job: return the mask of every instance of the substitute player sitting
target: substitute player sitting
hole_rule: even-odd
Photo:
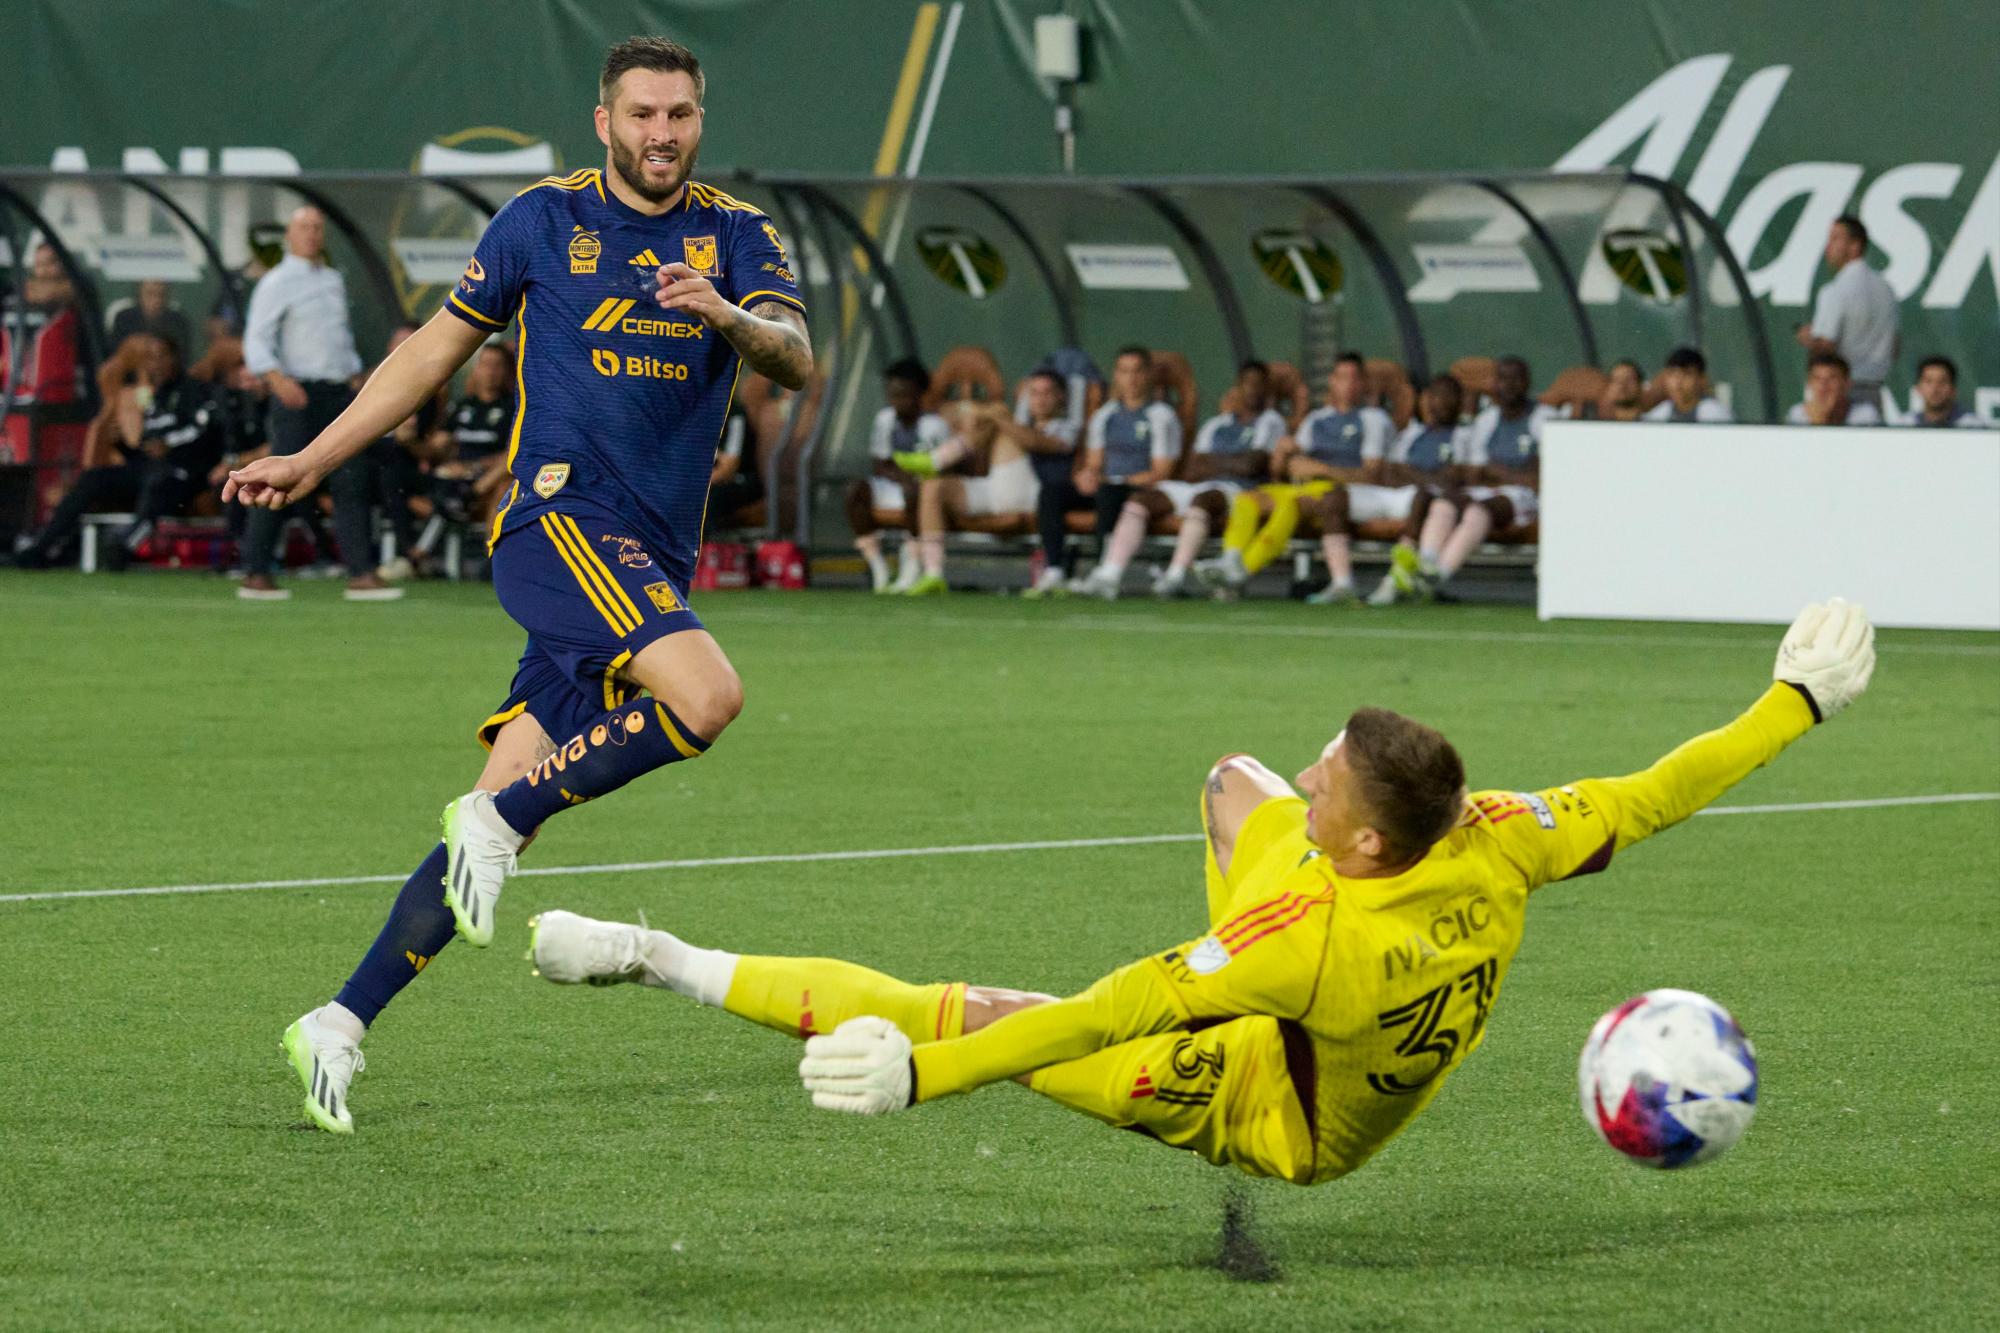
[[[1219,559],[1196,568],[1205,581],[1218,584],[1226,595],[1238,594],[1247,581],[1284,551],[1301,521],[1303,507],[1344,487],[1365,486],[1371,489],[1354,510],[1357,520],[1374,511],[1385,475],[1384,460],[1393,424],[1385,410],[1364,403],[1367,381],[1365,360],[1351,351],[1338,357],[1328,377],[1327,404],[1305,415],[1294,437],[1281,441],[1273,456],[1272,470],[1277,482],[1234,497]],[[1350,566],[1344,574],[1338,570],[1324,600],[1354,601]]]
[[[1491,404],[1474,418],[1461,462],[1470,485],[1431,502],[1414,552],[1402,544],[1393,553],[1392,575],[1401,594],[1420,600],[1432,599],[1491,534],[1537,521],[1541,437],[1546,422],[1558,415],[1555,408],[1529,400],[1530,371],[1523,358],[1505,355],[1496,362]]]
[[[1210,532],[1223,523],[1232,500],[1248,485],[1268,475],[1272,452],[1287,430],[1285,418],[1270,407],[1270,372],[1264,362],[1252,360],[1241,365],[1234,387],[1235,409],[1219,413],[1201,425],[1181,480],[1163,480],[1135,492],[1124,504],[1100,564],[1082,584],[1082,593],[1116,600],[1125,571],[1153,525],[1173,515],[1181,520],[1174,551],[1167,567],[1154,582],[1153,595],[1164,599],[1182,595],[1189,570]]]
[[[611,48],[602,70],[594,125],[607,150],[605,167],[549,178],[520,193],[495,215],[443,310],[385,360],[350,406],[300,454],[268,457],[232,473],[224,495],[276,510],[296,500],[426,402],[490,334],[518,321],[517,401],[506,457],[513,482],[491,529],[493,583],[502,606],[528,633],[510,692],[477,729],[490,753],[475,790],[445,808],[443,838],[408,879],[381,932],[335,1000],[292,1023],[282,1043],[306,1090],[305,1110],[322,1129],[352,1131],[348,1094],[365,1026],[458,932],[476,947],[491,943],[500,891],[523,845],[549,817],[602,796],[663,765],[701,757],[742,709],[742,685],[728,659],[687,603],[716,445],[739,370],[745,366],[790,389],[806,384],[813,360],[791,265],[775,227],[757,209],[691,180],[702,136],[704,78],[692,52],[663,38],[633,38]]]
[[[1386,710],[1362,708],[1297,779],[1304,798],[1256,760],[1236,755],[1215,765],[1203,793],[1208,927],[1199,937],[1127,965],[1070,999],[951,983],[913,986],[845,961],[750,956],[694,947],[668,933],[550,911],[537,918],[531,955],[540,974],[555,982],[643,981],[809,1040],[800,1072],[818,1107],[867,1114],[887,1113],[1012,1078],[1065,1105],[1253,1174],[1313,1185],[1354,1171],[1401,1132],[1480,1042],[1522,935],[1530,894],[1546,884],[1603,871],[1617,854],[1697,812],[1865,690],[1873,667],[1873,631],[1860,608],[1837,601],[1807,608],[1784,637],[1769,690],[1735,722],[1689,741],[1641,773],[1544,789],[1466,793],[1460,756],[1439,733]]]

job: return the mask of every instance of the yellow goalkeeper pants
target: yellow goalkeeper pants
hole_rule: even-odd
[[[1330,494],[1339,483],[1321,480],[1298,484],[1269,484],[1234,497],[1222,540],[1223,549],[1241,551],[1245,571],[1253,575],[1281,555],[1296,531],[1301,517],[1301,501]],[[1263,516],[1260,527],[1259,494],[1269,499],[1271,508],[1268,516]]]
[[[1300,1096],[1288,1068],[1280,1019],[1257,1016],[1235,1019],[1196,1031],[1165,1033],[1120,1044],[1084,1058],[1039,1070],[1029,1079],[1032,1090],[1117,1127],[1138,1130],[1174,1147],[1189,1150],[1216,1164],[1300,1184],[1312,1183],[1315,1149]]]

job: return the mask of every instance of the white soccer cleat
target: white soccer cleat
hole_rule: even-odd
[[[1111,601],[1117,600],[1121,590],[1121,580],[1099,566],[1080,582],[1073,585],[1072,590],[1077,595]]]
[[[477,790],[450,803],[442,814],[443,838],[447,852],[447,870],[443,885],[444,897],[453,914],[457,933],[474,947],[487,947],[492,942],[497,905],[506,877],[516,871],[517,853],[525,839],[511,829],[496,811],[493,793]]]
[[[527,957],[534,965],[534,974],[557,984],[611,985],[641,979],[648,966],[646,955],[646,929],[641,925],[601,921],[562,910],[550,910],[530,919],[531,942]]]
[[[1151,594],[1155,599],[1170,600],[1188,595],[1185,573],[1169,569],[1158,574],[1152,583]]]
[[[1395,604],[1399,597],[1399,590],[1393,577],[1386,575],[1366,599],[1367,605],[1371,607],[1387,607]]]
[[[1066,595],[1067,587],[1064,575],[1060,568],[1052,566],[1043,569],[1030,588],[1023,592],[1023,597],[1030,599],[1039,599]]]
[[[320,1128],[335,1134],[352,1134],[353,1123],[348,1103],[348,1089],[355,1075],[366,1067],[359,1045],[319,1021],[319,1009],[304,1014],[285,1030],[280,1047],[305,1087],[304,1111]]]

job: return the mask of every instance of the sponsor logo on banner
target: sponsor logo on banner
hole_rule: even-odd
[[[468,285],[484,280],[485,274],[472,258],[475,237],[443,238],[397,236],[391,239],[392,251],[407,282],[423,285],[449,285],[462,280]]]
[[[1149,244],[1071,243],[1066,246],[1066,252],[1082,286],[1089,289],[1175,291],[1188,290],[1191,284],[1178,256],[1169,246]]]
[[[704,276],[711,277],[716,276],[718,261],[716,236],[711,235],[683,238],[684,257],[687,266]]]
[[[598,260],[602,251],[601,241],[595,233],[585,231],[580,225],[575,227],[568,248],[570,271],[573,275],[596,273]]]
[[[480,126],[438,136],[421,147],[412,166],[420,174],[430,176],[460,176],[493,175],[538,178],[558,173],[559,158],[551,144],[532,135],[500,127]]]
[[[645,585],[643,590],[656,609],[662,614],[668,614],[681,608],[681,604],[670,584],[664,581]]]
[[[1534,292],[1540,288],[1533,266],[1520,246],[1512,244],[1420,245],[1413,246],[1418,265],[1425,276],[1406,293],[1413,302],[1444,302],[1463,292]]]
[[[545,465],[538,470],[532,485],[533,490],[544,499],[550,498],[564,487],[570,475],[571,467],[568,463],[554,463]]]
[[[95,251],[99,267],[106,278],[115,281],[162,280],[172,282],[199,281],[202,269],[178,236],[160,235],[156,236],[107,236],[98,241]]]

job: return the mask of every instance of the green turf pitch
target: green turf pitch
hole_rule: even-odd
[[[1234,1283],[1215,1269],[1228,1174],[1004,1087],[879,1122],[816,1113],[796,1086],[788,1041],[655,991],[556,990],[527,976],[524,919],[539,906],[654,920],[704,945],[850,956],[907,976],[1069,989],[1201,926],[1199,847],[1188,843],[526,878],[509,887],[496,948],[448,948],[375,1029],[345,1141],[306,1129],[278,1033],[343,979],[395,893],[391,884],[0,903],[8,965],[0,982],[0,1325],[11,1327],[1447,1328],[1989,1327],[2000,1302],[1995,1004],[2000,804],[1702,818],[1625,857],[1607,874],[1541,895],[1485,1045],[1409,1133],[1353,1178],[1313,1190],[1251,1182],[1254,1236],[1280,1280]],[[711,595],[701,608],[747,680],[748,711],[713,753],[552,823],[528,860],[538,866],[1194,832],[1199,779],[1220,753],[1249,749],[1286,772],[1309,761],[1351,706],[1377,702],[1437,723],[1459,742],[1478,785],[1525,786],[1635,768],[1751,701],[1767,681],[1776,631],[1736,626],[1539,625],[1517,610],[1327,612],[1292,604],[1042,605],[975,596],[917,605],[827,593]],[[226,584],[196,577],[0,576],[0,665],[12,751],[0,773],[0,894],[408,872],[480,762],[470,729],[504,694],[520,640],[484,588],[421,586],[401,605],[351,606],[311,583],[288,605],[239,605]],[[1759,1120],[1728,1159],[1687,1173],[1651,1174],[1615,1160],[1575,1109],[1574,1057],[1594,1017],[1634,991],[1665,984],[1708,991],[1745,1021],[1765,1065]],[[1873,693],[1726,799],[1743,804],[2000,790],[2000,638],[1885,632]]]

